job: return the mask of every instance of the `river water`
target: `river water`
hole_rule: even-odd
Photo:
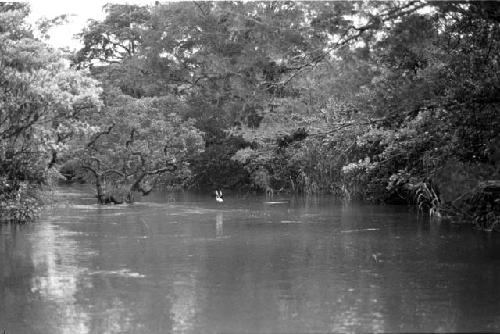
[[[335,332],[441,332],[500,331],[500,237],[462,227],[420,219],[407,207],[345,204],[326,197],[273,199],[274,203],[264,197],[226,197],[221,205],[212,197],[185,193],[173,195],[155,195],[135,204],[99,207],[83,186],[59,189],[55,196],[64,200],[46,210],[38,223],[22,226],[4,225],[0,227],[0,333],[145,333],[302,333]]]

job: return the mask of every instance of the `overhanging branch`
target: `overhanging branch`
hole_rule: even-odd
[[[114,127],[115,125],[114,121],[110,127],[106,130],[96,134],[94,138],[87,144],[87,147],[94,147],[94,146],[96,142],[102,135],[106,135],[109,134]]]

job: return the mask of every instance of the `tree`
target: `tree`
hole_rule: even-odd
[[[185,173],[188,167],[186,158],[200,152],[203,147],[203,141],[200,133],[193,125],[191,120],[184,121],[180,116],[183,106],[174,99],[168,97],[135,99],[121,94],[113,97],[113,102],[109,102],[101,115],[94,115],[93,120],[96,131],[90,136],[79,142],[83,143],[72,157],[76,157],[80,162],[81,168],[89,173],[96,186],[98,202],[104,204],[111,202],[120,203],[124,201],[130,202],[134,201],[134,193],[145,195],[150,193],[160,177],[164,174],[169,173],[179,175]]]
[[[90,20],[87,26],[80,35],[84,43],[83,48],[77,52],[76,59],[79,62],[85,62],[90,65],[92,62],[115,63],[122,61],[128,57],[134,56],[142,43],[143,30],[147,29],[147,24],[151,17],[150,12],[147,7],[135,5],[105,4],[104,11],[108,14],[102,23],[95,20]]]
[[[455,212],[460,211],[458,201],[465,200],[470,189],[474,189],[481,181],[498,178],[498,164],[493,147],[499,142],[497,131],[491,130],[499,127],[498,98],[498,60],[492,55],[498,53],[499,22],[495,15],[499,6],[484,2],[435,4],[434,11],[426,15],[416,14],[407,17],[395,25],[386,37],[375,45],[373,56],[380,68],[380,72],[366,89],[366,100],[373,109],[375,114],[384,118],[375,129],[371,129],[359,140],[360,148],[370,159],[352,163],[347,170],[352,179],[361,179],[374,187],[365,187],[386,198],[388,194],[402,196],[405,201],[415,200],[432,211]]]
[[[196,185],[286,189],[305,192],[327,191],[348,196],[390,202],[417,202],[424,197],[433,207],[443,197],[438,190],[444,182],[443,171],[454,165],[456,170],[465,164],[482,172],[472,178],[495,177],[498,135],[492,128],[498,127],[498,46],[499,34],[498,5],[491,2],[337,2],[204,2],[159,4],[153,7],[132,8],[120,7],[102,23],[91,24],[85,34],[86,48],[80,53],[88,64],[99,57],[88,50],[110,50],[102,60],[109,65],[93,69],[106,85],[119,87],[122,93],[136,98],[170,96],[184,103],[183,118],[194,118],[196,127],[205,133],[206,151],[191,159]],[[134,39],[134,53],[123,52],[121,45],[127,45]],[[124,18],[123,33],[110,23]],[[217,170],[217,179],[205,173],[207,165]],[[110,34],[115,45],[105,44],[103,39]],[[125,15],[128,11],[144,13],[135,18]],[[131,39],[131,30],[140,31]],[[456,190],[455,198],[464,192]]]
[[[76,117],[81,110],[89,108],[97,108],[99,104],[99,89],[96,81],[89,78],[86,73],[70,69],[62,54],[33,37],[33,33],[25,23],[25,19],[29,12],[27,4],[19,4],[1,3],[0,8],[0,137],[0,159],[1,163],[0,176],[0,219],[24,221],[33,218],[39,203],[38,195],[41,185],[47,182],[50,167],[54,164],[57,153],[63,150],[67,129],[82,129],[81,124]]]

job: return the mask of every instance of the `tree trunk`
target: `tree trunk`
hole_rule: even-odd
[[[97,199],[99,204],[105,204],[105,196],[103,186],[103,179],[101,175],[97,175],[99,176],[96,176],[96,181]]]

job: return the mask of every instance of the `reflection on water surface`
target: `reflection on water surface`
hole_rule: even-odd
[[[500,331],[500,242],[496,236],[448,225],[419,221],[406,208],[359,205],[343,205],[327,198],[273,200],[280,203],[268,204],[263,197],[226,198],[222,206],[208,197],[181,194],[174,203],[159,195],[137,204],[101,207],[94,204],[90,195],[79,188],[61,189],[67,201],[47,210],[39,223],[25,226],[0,226],[0,332],[13,333],[216,333],[399,332]]]

